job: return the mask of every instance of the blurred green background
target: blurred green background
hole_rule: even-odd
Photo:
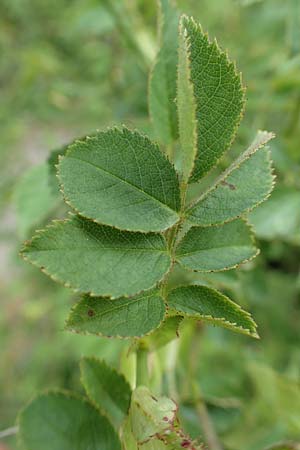
[[[0,287],[1,305],[0,328],[0,430],[14,425],[18,411],[37,390],[54,387],[79,389],[78,361],[81,355],[97,355],[117,366],[119,355],[127,343],[69,334],[63,331],[65,317],[74,300],[71,294],[22,261],[18,256],[21,243],[51,218],[56,218],[64,214],[54,176],[47,163],[51,151],[75,138],[108,125],[124,123],[152,134],[147,108],[148,72],[157,49],[155,0],[0,0],[0,215]],[[277,138],[271,145],[278,184],[270,199],[251,214],[251,220],[259,238],[260,256],[239,270],[207,277],[205,281],[219,287],[252,313],[259,326],[260,342],[211,327],[199,327],[191,355],[187,350],[189,330],[184,330],[176,373],[180,396],[182,424],[193,437],[202,435],[195,400],[184,389],[188,374],[192,369],[225,450],[263,450],[280,441],[300,442],[300,105],[300,0],[177,0],[180,10],[195,17],[236,61],[247,89],[246,112],[235,144],[222,163],[226,164],[250,142],[258,128],[275,131]],[[16,440],[13,436],[0,441],[0,450],[16,449]]]

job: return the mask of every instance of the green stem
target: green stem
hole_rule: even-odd
[[[175,339],[170,342],[166,348],[167,353],[166,356],[166,366],[165,366],[167,382],[168,384],[168,389],[169,395],[173,400],[178,401],[178,397],[176,381],[176,367],[178,352],[178,346],[179,342],[178,339]]]
[[[148,352],[147,350],[143,348],[139,348],[136,353],[137,360],[136,361],[136,386],[141,386],[139,385],[148,386],[149,382],[148,365]]]

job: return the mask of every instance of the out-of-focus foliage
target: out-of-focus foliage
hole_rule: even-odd
[[[155,55],[156,2],[141,0],[2,0],[0,4],[0,136],[1,166],[0,171],[1,243],[0,262],[1,266],[0,289],[2,311],[0,321],[1,358],[0,363],[0,430],[13,424],[18,410],[37,390],[47,387],[78,388],[78,360],[81,355],[96,355],[116,366],[120,354],[127,351],[126,344],[89,336],[83,337],[63,332],[64,318],[74,298],[20,261],[17,256],[20,240],[50,217],[56,217],[62,213],[62,205],[56,202],[55,181],[52,177],[52,195],[45,188],[45,179],[36,180],[33,165],[45,162],[51,150],[86,132],[113,122],[135,123],[149,133],[146,92],[148,71]],[[246,337],[232,335],[225,330],[202,327],[193,329],[180,325],[183,336],[176,366],[177,399],[181,405],[183,429],[194,437],[201,435],[199,414],[204,414],[199,404],[204,402],[225,450],[296,449],[300,439],[300,278],[299,274],[300,234],[300,5],[298,0],[177,0],[179,8],[194,17],[229,50],[230,56],[237,61],[247,87],[247,111],[233,150],[222,161],[227,164],[247,145],[258,127],[274,131],[278,137],[270,145],[277,175],[277,186],[270,200],[252,212],[251,220],[261,240],[262,255],[242,271],[203,276],[201,281],[222,290],[251,312],[258,322],[261,341],[252,341]],[[31,196],[26,210],[17,206],[26,192],[30,178],[38,184],[30,183]],[[14,437],[2,441],[10,449],[16,449]],[[197,383],[192,393],[190,381],[195,375]],[[184,272],[183,276],[195,281],[196,275]],[[166,346],[160,350],[162,360],[168,353]]]

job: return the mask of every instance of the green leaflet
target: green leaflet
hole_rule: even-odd
[[[104,224],[127,230],[148,232],[153,231],[162,231],[170,227],[178,221],[179,217],[177,212],[180,208],[180,199],[178,179],[175,170],[171,164],[160,151],[157,145],[153,143],[146,137],[136,132],[132,132],[125,128],[121,130],[115,128],[97,134],[82,141],[75,141],[59,164],[58,173],[66,201],[78,212],[82,215]]]
[[[194,162],[197,151],[197,136],[196,107],[193,86],[190,79],[191,77],[191,71],[189,57],[189,46],[187,39],[186,31],[181,20],[179,32],[179,44],[178,67],[177,90],[177,101],[178,115],[180,146],[180,150],[177,155],[179,171],[183,182],[187,183],[194,167]]]
[[[257,255],[257,250],[254,244],[250,228],[243,220],[239,219],[220,226],[202,227],[192,227],[183,238],[178,245],[176,252],[176,257],[179,263],[188,268],[197,271],[204,271],[202,272],[223,270],[233,268]]]
[[[226,296],[214,289],[205,286],[195,285],[190,285],[177,288],[171,291],[168,296],[167,300],[169,307],[174,309],[180,313],[192,318],[204,320],[213,324],[227,328],[237,332],[258,337],[256,331],[256,325],[249,313],[243,310]]]
[[[97,334],[110,337],[136,337],[143,336],[159,326],[163,319],[165,314],[165,308],[164,303],[157,290],[152,290],[131,298],[127,298],[123,297],[113,300],[105,298],[97,298],[85,296],[72,310],[66,324],[67,329],[82,333],[88,333]]]
[[[268,149],[262,147],[275,136],[271,133],[259,131],[253,142],[247,150],[219,177],[211,188],[201,196],[193,206],[187,210],[186,217],[191,223],[204,226],[213,224],[222,223],[238,217],[242,214],[249,211],[266,199],[273,187],[274,179],[272,172],[270,156]]]
[[[156,434],[164,433],[176,419],[177,407],[176,403],[167,397],[163,397],[155,398],[149,390],[149,389],[143,386],[140,386],[133,391],[130,410],[131,426],[133,434],[137,442],[143,442],[150,438]]]
[[[241,119],[244,103],[244,94],[240,76],[236,71],[234,64],[228,60],[227,55],[220,50],[216,42],[210,42],[207,35],[203,33],[201,27],[190,18],[183,16],[181,20],[182,28],[189,50],[189,56],[191,71],[191,81],[193,85],[196,107],[197,133],[197,155],[192,176],[190,181],[195,182],[204,176],[218,161],[223,154],[229,147],[232,142]]]
[[[14,193],[14,199],[17,216],[17,224],[19,233],[23,238],[27,236],[30,230],[34,227],[42,223],[49,215],[58,203],[59,197],[52,192],[48,182],[48,168],[46,163],[43,163],[28,170],[16,185]]]
[[[70,395],[57,392],[53,392],[38,396],[23,410],[19,417],[20,439],[24,449],[29,450],[108,450],[121,450],[120,442],[116,433],[107,418],[101,415],[97,409],[90,403],[82,399]]]
[[[128,412],[131,398],[131,389],[124,376],[106,364],[105,362],[92,357],[86,357],[81,360],[80,366],[81,372],[81,380],[88,396],[92,402],[94,402],[99,409],[108,414],[111,421],[118,429]]]
[[[21,253],[25,259],[38,266],[55,280],[61,282],[79,292],[112,297],[129,296],[154,286],[164,275],[170,267],[170,257],[167,252],[164,238],[160,235],[152,233],[147,234],[122,231],[106,226],[98,224],[78,216],[74,216],[70,219],[63,221],[55,221],[44,230],[38,232],[30,242],[26,243]]]
[[[172,0],[159,0],[160,10],[160,17],[159,21],[160,35],[160,48],[154,65],[150,75],[149,86],[149,107],[150,115],[157,138],[163,143],[167,145],[172,143],[178,136],[177,114],[175,101],[176,95],[176,76],[178,60],[177,50],[178,46],[178,27],[179,15],[173,4]]]

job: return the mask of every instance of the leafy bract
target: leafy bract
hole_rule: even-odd
[[[263,132],[259,132],[250,147],[221,175],[210,189],[203,194],[200,198],[186,213],[188,220],[194,224],[201,225],[208,225],[226,222],[235,218],[246,212],[248,212],[264,200],[271,192],[273,185],[273,178],[269,150],[265,148],[261,148],[273,137],[273,133]]]
[[[23,257],[38,266],[55,280],[61,282],[79,292],[107,296],[114,298],[124,295],[133,295],[145,289],[149,289],[157,283],[169,269],[170,263],[170,258],[167,252],[165,241],[161,235],[151,233],[147,234],[122,231],[106,226],[98,224],[78,216],[74,216],[70,219],[63,221],[55,221],[44,230],[38,232],[30,242],[26,243],[22,251]]]
[[[166,397],[155,397],[145,386],[139,386],[133,393],[128,421],[124,427],[124,434],[129,445],[125,446],[125,450],[180,450],[183,448],[198,450],[204,448],[188,436],[180,429],[177,414],[177,406],[174,401]]]
[[[177,211],[180,207],[180,199],[178,179],[174,168],[160,151],[157,145],[153,143],[146,137],[136,132],[132,132],[125,128],[121,130],[114,128],[79,141],[70,146],[65,156],[60,159],[58,174],[66,201],[80,214],[97,222],[127,230],[148,232],[153,231],[162,231],[172,226],[179,218]]]
[[[131,389],[124,376],[109,366],[103,361],[90,357],[86,357],[81,360],[80,368],[81,370],[81,379],[88,396],[92,402],[94,402],[98,408],[108,414],[109,418],[116,426],[118,429],[128,412],[130,404],[131,394]]]
[[[107,418],[101,415],[97,409],[90,403],[81,399],[74,397],[69,394],[57,393],[53,392],[36,397],[22,412],[19,417],[20,439],[23,446],[26,450],[95,450],[121,450],[121,446],[117,435]]]
[[[242,87],[240,75],[236,72],[235,65],[229,61],[227,55],[220,50],[216,42],[210,42],[207,35],[203,33],[201,27],[191,18],[184,16],[181,19],[182,32],[186,37],[186,44],[188,49],[191,73],[191,80],[193,87],[196,106],[197,134],[197,154],[194,169],[190,181],[195,182],[204,176],[218,161],[223,154],[229,147],[234,137],[241,118],[244,102],[244,92]]]
[[[257,338],[256,325],[249,313],[243,310],[226,296],[216,290],[205,286],[193,285],[176,288],[169,293],[167,299],[169,307],[190,318],[199,319],[245,334],[251,335]]]
[[[163,319],[165,314],[165,308],[164,303],[157,289],[129,298],[122,297],[114,300],[106,298],[98,298],[86,296],[73,308],[66,324],[67,329],[82,333],[88,333],[97,334],[110,337],[112,336],[121,337],[136,337],[143,336],[159,326]]]
[[[143,386],[140,386],[133,391],[130,410],[131,424],[133,434],[137,442],[142,442],[150,438],[156,434],[165,432],[175,420],[177,411],[177,406],[174,401],[166,397],[161,397],[157,398],[153,396],[149,389]]]
[[[179,263],[192,270],[205,272],[223,270],[232,268],[256,256],[257,250],[254,244],[250,228],[243,220],[238,219],[223,225],[207,227],[192,227],[183,238],[178,245],[176,252],[176,257]]]
[[[194,162],[197,151],[197,135],[196,106],[193,85],[191,81],[191,70],[189,58],[189,45],[187,41],[187,34],[181,20],[179,34],[178,76],[177,83],[177,101],[178,115],[180,146],[180,150],[178,153],[178,167],[183,183],[187,183],[194,167]]]
[[[176,95],[176,76],[178,60],[177,50],[178,44],[178,27],[179,15],[173,4],[172,0],[159,0],[160,10],[159,26],[160,38],[160,48],[158,53],[150,76],[149,85],[149,110],[155,132],[158,139],[163,143],[167,145],[177,138],[178,134],[177,116],[175,99]]]
[[[138,443],[133,434],[131,427],[131,421],[129,416],[125,422],[122,428],[122,443],[124,447],[124,450],[175,450],[174,447],[170,447],[165,443],[155,437],[152,438],[143,443]],[[182,446],[181,448],[180,450],[182,450]]]

